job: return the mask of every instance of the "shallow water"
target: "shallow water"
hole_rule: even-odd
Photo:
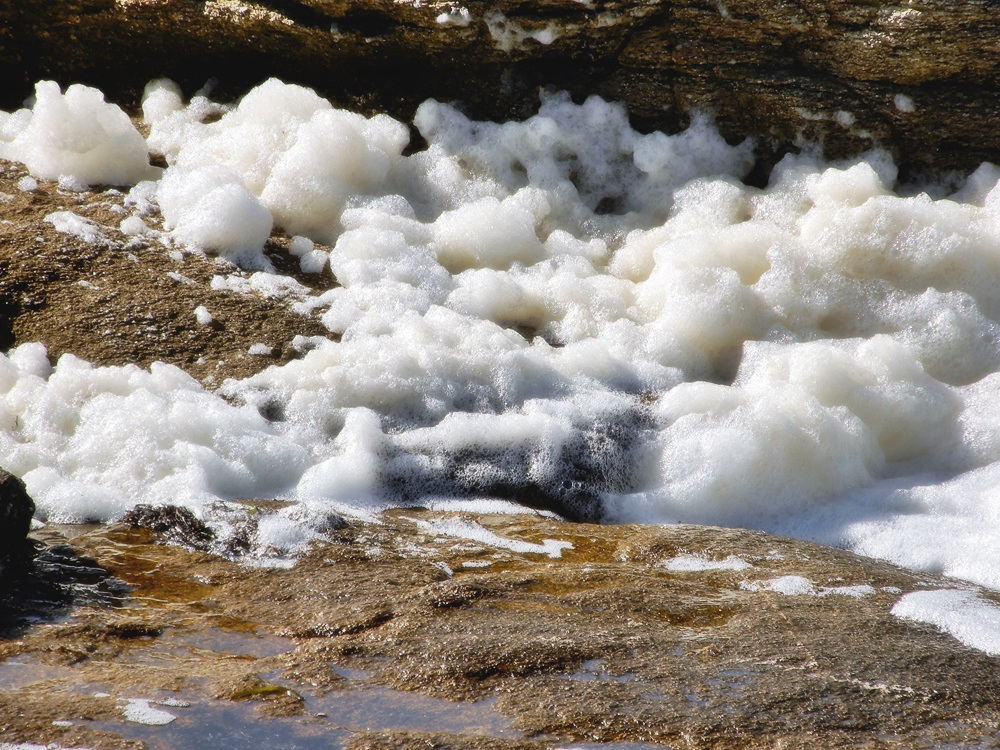
[[[159,696],[130,697],[129,687],[101,682],[79,682],[72,667],[41,664],[36,657],[25,656],[0,662],[0,686],[4,691],[30,689],[47,682],[56,693],[67,691],[96,698],[117,707],[118,718],[62,721],[66,726],[83,725],[90,731],[107,731],[123,738],[143,741],[150,750],[196,747],[228,747],[257,745],[292,750],[314,750],[345,747],[358,733],[388,731],[436,732],[467,736],[518,738],[523,735],[513,728],[513,720],[495,711],[496,698],[473,702],[448,701],[371,684],[366,670],[331,667],[347,680],[343,688],[321,693],[309,693],[296,686],[296,694],[303,699],[305,713],[285,718],[263,715],[259,700],[208,700],[202,692],[175,691]],[[170,631],[162,643],[150,644],[145,657],[131,660],[132,669],[161,666],[167,661],[182,662],[203,653],[264,656],[254,636],[244,633],[214,633],[208,629],[187,634]],[[636,742],[572,743],[561,746],[581,750],[642,750],[662,746]],[[142,713],[129,720],[127,706],[138,701],[149,707],[143,713],[155,719],[167,712],[163,724],[146,724]],[[585,665],[581,673],[592,679],[593,672]],[[282,641],[288,646],[288,639],[272,638],[274,642]]]
[[[180,708],[165,708],[177,716],[176,720],[162,727],[114,722],[96,723],[95,728],[112,730],[126,738],[144,740],[150,748],[175,748],[201,746],[224,747],[261,743],[291,750],[312,750],[343,747],[359,732],[390,730],[467,733],[503,737],[518,737],[519,733],[509,729],[510,720],[493,711],[488,702],[467,704],[438,700],[410,693],[375,687],[371,688],[335,691],[322,697],[305,696],[308,715],[303,717],[261,719],[254,704],[223,701],[204,701]],[[612,750],[620,750],[613,744],[601,746]]]
[[[953,585],[824,547],[750,532],[692,526],[594,526],[521,516],[479,516],[401,509],[385,513],[377,524],[352,523],[332,544],[315,545],[293,568],[259,569],[161,542],[142,529],[96,527],[81,535],[73,524],[44,530],[52,540],[58,532],[133,589],[128,597],[85,604],[50,614],[2,645],[14,658],[0,663],[0,685],[17,739],[46,738],[63,746],[98,746],[94,732],[105,731],[165,748],[267,741],[281,747],[341,747],[368,731],[432,732],[518,739],[518,728],[553,746],[576,747],[558,738],[654,739],[668,744],[688,732],[705,733],[705,744],[729,745],[736,735],[761,746],[816,730],[865,745],[870,725],[891,728],[902,747],[923,746],[916,738],[971,738],[996,710],[990,657],[959,647],[984,636],[995,641],[996,594]],[[448,526],[478,531],[476,539],[433,533]],[[560,540],[559,557],[544,554],[541,539]],[[932,612],[938,598],[952,611],[944,621]],[[487,568],[463,568],[468,560],[492,562]],[[844,717],[861,717],[843,737]]]

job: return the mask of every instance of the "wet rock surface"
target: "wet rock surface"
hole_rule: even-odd
[[[125,514],[121,522],[133,528],[144,528],[158,534],[170,542],[202,551],[208,550],[216,538],[215,533],[188,509],[175,506],[155,506],[140,504]]]
[[[162,543],[163,535],[123,525],[102,528],[50,527],[39,533],[47,544],[65,543],[131,589],[126,599],[79,602],[60,620],[36,624],[0,646],[0,721],[5,739],[107,747],[184,747],[200,741],[281,736],[287,747],[540,749],[574,742],[708,748],[886,748],[991,746],[999,741],[1000,679],[996,658],[967,648],[948,635],[890,614],[899,597],[914,591],[956,587],[955,581],[919,575],[828,548],[753,532],[688,526],[649,527],[572,524],[542,517],[447,514],[413,509],[389,512],[380,524],[350,522],[290,567],[260,567]],[[176,719],[157,727],[125,721],[125,707],[140,699]],[[502,540],[567,542],[538,553],[513,553]],[[489,545],[452,534],[478,526],[497,535]],[[996,593],[979,592],[984,601],[998,602]]]
[[[125,235],[118,227],[125,215],[125,195],[116,189],[98,188],[84,192],[61,189],[57,183],[41,181],[31,191],[20,188],[20,181],[29,175],[23,165],[0,161],[0,338],[0,351],[33,341],[45,344],[51,362],[68,353],[97,365],[137,365],[145,368],[158,361],[178,366],[210,388],[228,377],[246,377],[271,365],[302,356],[304,350],[294,347],[295,335],[332,337],[316,316],[300,315],[289,310],[285,300],[254,291],[244,293],[215,289],[211,283],[216,276],[248,279],[252,275],[221,259],[191,252],[169,251],[153,239]],[[334,282],[327,274],[303,274],[287,251],[288,237],[273,236],[264,251],[282,273],[295,276],[304,291],[329,288]],[[73,212],[95,230],[89,240],[57,230],[45,217],[60,211]],[[194,310],[203,304],[214,316],[210,326],[199,323]],[[270,348],[270,355],[250,354],[250,346],[261,342]]]
[[[28,631],[35,623],[63,619],[76,607],[114,607],[122,604],[128,593],[127,586],[93,561],[59,540],[49,545],[30,539],[23,547],[22,554],[10,562],[0,586],[0,644],[6,639],[13,639]]]
[[[1000,89],[995,74],[1000,48],[984,42],[997,36],[999,22],[992,2],[873,3],[856,0],[773,2],[762,0],[656,0],[405,2],[386,0],[74,0],[58,3],[29,0],[0,7],[0,74],[5,82],[3,106],[15,106],[40,78],[97,84],[117,100],[136,100],[149,79],[170,75],[192,92],[215,76],[226,95],[235,96],[270,75],[305,83],[341,104],[367,111],[387,111],[407,121],[417,103],[429,97],[459,101],[477,118],[508,119],[534,111],[538,86],[562,87],[582,96],[595,93],[627,104],[638,126],[678,129],[696,112],[710,112],[731,140],[759,133],[762,170],[784,151],[806,140],[822,141],[829,156],[856,154],[880,143],[892,151],[908,175],[971,169],[984,160],[1000,161],[1000,135],[990,124],[996,119]]]

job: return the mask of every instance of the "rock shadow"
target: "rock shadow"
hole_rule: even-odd
[[[7,564],[0,573],[0,640],[13,639],[21,636],[32,626],[39,623],[55,621],[67,617],[71,608],[76,606],[117,607],[123,604],[130,590],[128,586],[92,560],[81,555],[68,545],[62,544],[47,545],[36,540],[28,540],[25,554]]]

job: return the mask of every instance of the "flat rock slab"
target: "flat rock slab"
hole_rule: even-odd
[[[68,620],[32,625],[0,647],[0,725],[11,739],[116,747],[157,738],[157,747],[191,746],[200,732],[217,731],[238,709],[241,726],[280,727],[310,747],[308,737],[342,747],[542,748],[584,742],[706,748],[888,748],[992,746],[1000,742],[1000,670],[996,658],[964,646],[949,635],[891,614],[900,598],[915,591],[962,588],[953,581],[917,574],[818,545],[747,531],[687,526],[592,526],[532,516],[479,516],[406,509],[388,513],[381,524],[351,523],[287,568],[249,566],[159,542],[151,531],[121,527],[46,529],[73,534],[72,546],[134,589],[124,606],[79,605]],[[160,707],[179,721],[154,729],[125,723],[121,708],[136,698],[181,701],[187,708]],[[986,603],[999,600],[993,592],[972,592]]]
[[[677,129],[696,111],[712,113],[726,137],[738,141],[755,134],[763,167],[805,141],[819,142],[831,157],[859,154],[878,144],[892,151],[906,174],[972,169],[984,160],[1000,161],[1000,132],[992,125],[1000,114],[1000,82],[994,73],[1000,61],[1000,18],[992,2],[828,0],[777,3],[772,0],[518,0],[453,2],[442,0],[111,0],[21,0],[0,6],[0,76],[4,106],[16,106],[39,78],[96,84],[117,100],[136,102],[146,81],[168,75],[192,92],[214,77],[232,97],[271,75],[310,85],[338,103],[366,111],[386,111],[407,121],[418,103],[428,97],[460,101],[475,117],[505,120],[534,112],[538,86],[556,86],[583,97],[593,93],[625,103],[641,128]]]

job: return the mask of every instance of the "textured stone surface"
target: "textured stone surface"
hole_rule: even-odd
[[[8,742],[53,742],[66,747],[126,747],[147,735],[122,719],[120,706],[134,697],[173,698],[177,724],[155,730],[156,747],[226,746],[228,735],[292,738],[323,737],[327,747],[539,750],[586,742],[642,743],[631,748],[757,749],[995,747],[1000,740],[1000,674],[998,658],[966,647],[949,635],[890,614],[901,597],[916,591],[955,588],[956,581],[910,572],[809,543],[748,531],[689,526],[593,526],[534,517],[445,514],[410,508],[386,513],[381,524],[354,523],[331,532],[331,542],[317,545],[290,569],[251,567],[206,553],[156,543],[172,535],[122,525],[91,530],[50,526],[39,535],[53,544],[66,532],[77,559],[97,566],[125,586],[127,601],[92,598],[52,620],[33,612],[16,639],[0,640],[0,725]],[[558,557],[509,550],[496,537],[538,544],[547,538],[572,544]],[[478,523],[493,534],[493,545],[439,533],[453,524],[467,529]],[[79,585],[60,577],[69,590],[93,591],[94,568]],[[997,592],[978,591],[983,603],[998,603]]]
[[[293,345],[295,335],[332,336],[317,318],[308,318],[289,310],[283,301],[212,289],[211,280],[216,274],[243,273],[212,258],[189,254],[179,261],[171,258],[156,242],[138,241],[119,230],[124,195],[104,190],[83,194],[60,191],[57,183],[43,183],[36,191],[24,192],[16,186],[27,173],[23,165],[0,161],[0,192],[14,198],[3,203],[0,230],[0,352],[28,342],[43,342],[53,363],[67,351],[96,365],[148,365],[157,361],[177,365],[210,387],[229,377],[244,377],[302,354]],[[281,273],[291,275],[310,288],[326,288],[333,282],[330,273],[301,274],[297,259],[287,253],[288,238],[273,237],[264,250]],[[58,231],[43,218],[51,212],[69,210],[101,225],[101,238],[93,243]],[[199,305],[209,305],[214,317],[210,325],[201,325],[192,312]],[[249,347],[261,341],[272,348],[272,356],[250,356]],[[36,252],[41,237],[49,251]]]
[[[147,80],[164,75],[178,79],[190,94],[212,76],[232,95],[271,75],[309,84],[342,104],[408,117],[417,103],[429,97],[461,101],[474,116],[507,119],[533,110],[539,84],[624,101],[641,127],[676,129],[695,111],[712,111],[727,138],[759,135],[763,171],[776,155],[804,139],[822,141],[831,156],[859,153],[877,142],[891,149],[907,173],[969,169],[984,160],[1000,161],[1000,132],[992,125],[1000,111],[1000,82],[993,73],[1000,62],[1000,17],[995,0],[872,3],[868,0],[521,0],[455,2],[392,0],[68,0],[59,3],[25,0],[0,6],[0,76],[5,107],[17,104],[38,78],[90,82],[133,104]]]

